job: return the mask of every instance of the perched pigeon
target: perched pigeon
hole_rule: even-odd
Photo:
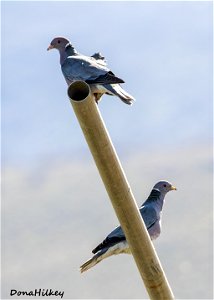
[[[148,198],[142,205],[140,208],[140,212],[145,224],[152,241],[160,235],[161,229],[161,213],[164,202],[164,198],[167,192],[172,190],[176,190],[176,188],[166,181],[159,181],[153,188]],[[121,226],[118,226],[106,237],[104,241],[97,246],[92,252],[94,256],[83,264],[80,268],[81,273],[86,271],[104,259],[112,255],[123,253],[131,254],[130,249],[122,229]]]
[[[62,72],[68,85],[77,80],[82,80],[89,84],[97,102],[103,94],[114,95],[118,96],[125,103],[130,105],[135,99],[125,91],[124,91],[120,85],[120,83],[124,83],[124,81],[113,74],[107,66],[104,57],[102,57],[100,53],[96,53],[90,57],[78,53],[68,40],[62,37],[58,37],[53,39],[49,46],[47,50],[54,49],[58,49],[60,54],[60,61]]]

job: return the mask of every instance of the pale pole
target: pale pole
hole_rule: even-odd
[[[116,214],[127,239],[131,251],[150,298],[155,300],[164,299],[169,300],[174,298],[168,282],[147,231],[138,209],[136,202],[122,167],[100,113],[97,105],[88,85],[82,81],[75,81],[68,89],[69,98],[84,135],[106,189]]]

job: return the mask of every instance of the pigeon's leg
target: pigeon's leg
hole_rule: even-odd
[[[94,93],[93,96],[94,94],[95,101],[98,105],[98,102],[101,98],[103,94],[101,93]]]
[[[96,103],[98,104],[99,97],[98,96],[99,94],[98,93],[94,93],[94,98]]]

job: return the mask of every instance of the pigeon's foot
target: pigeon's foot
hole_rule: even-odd
[[[94,93],[93,96],[94,94],[95,101],[98,105],[98,102],[101,98],[102,97],[102,93]]]

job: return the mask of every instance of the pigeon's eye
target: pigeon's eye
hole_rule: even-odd
[[[166,184],[162,185],[165,187],[166,187]]]
[[[58,44],[60,44],[60,40],[58,40]]]

